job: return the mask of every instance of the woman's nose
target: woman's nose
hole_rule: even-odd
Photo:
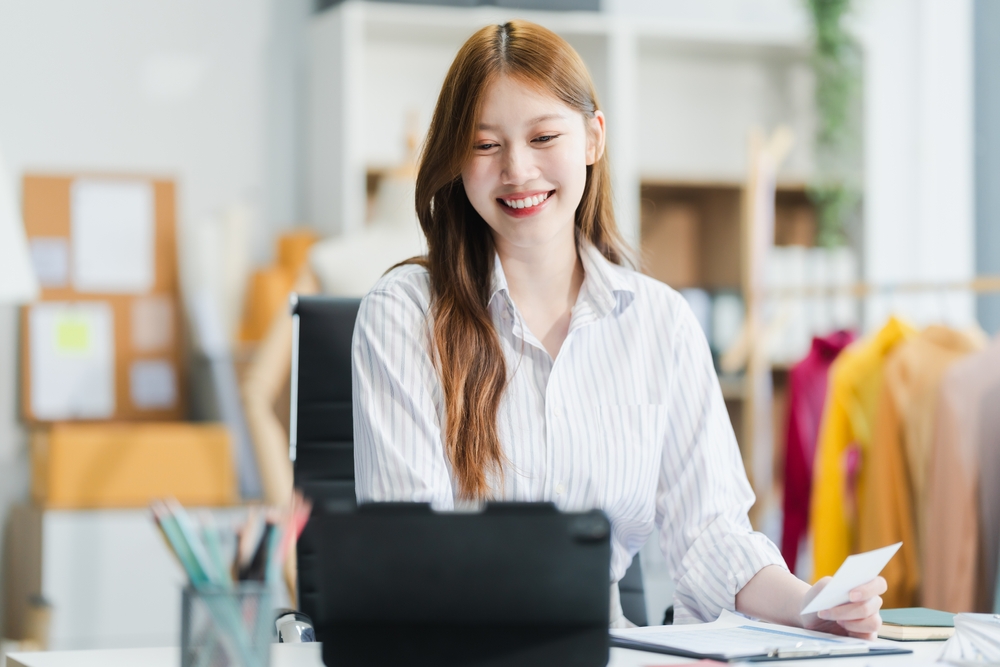
[[[511,146],[504,153],[504,160],[502,176],[505,185],[517,185],[525,183],[537,176],[537,169],[531,158],[530,147]]]

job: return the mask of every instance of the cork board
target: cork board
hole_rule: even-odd
[[[113,407],[110,413],[95,419],[128,420],[180,420],[186,415],[186,381],[183,362],[182,325],[177,269],[175,187],[170,180],[133,175],[89,174],[71,175],[26,175],[23,180],[23,215],[26,233],[42,284],[40,301],[23,309],[21,320],[22,413],[29,422],[54,420],[54,413],[34,409],[33,382],[41,382],[32,366],[32,333],[33,311],[67,305],[103,304],[109,309],[113,342]],[[76,290],[70,269],[73,221],[73,183],[80,178],[113,183],[148,182],[152,195],[152,281],[147,289],[131,293],[102,293]],[[67,275],[61,285],[45,281],[36,251],[60,250]],[[94,419],[67,413],[57,419]],[[166,379],[172,378],[172,392],[148,387],[167,387]]]

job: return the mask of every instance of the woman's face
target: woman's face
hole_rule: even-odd
[[[474,138],[473,155],[462,171],[464,187],[470,202],[491,228],[498,248],[503,253],[574,241],[574,217],[585,187],[586,167],[601,157],[604,144],[604,117],[599,110],[591,120],[553,96],[519,79],[502,76],[488,89]]]

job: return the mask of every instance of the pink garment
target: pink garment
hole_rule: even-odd
[[[848,331],[839,331],[822,338],[814,338],[809,354],[791,369],[789,376],[789,399],[784,492],[784,517],[781,552],[790,570],[795,571],[800,542],[808,530],[809,506],[813,472],[813,461],[827,393],[829,368],[841,351],[855,339],[855,333]]]

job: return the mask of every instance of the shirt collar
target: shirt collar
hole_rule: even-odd
[[[614,264],[604,257],[592,243],[584,239],[578,246],[585,276],[577,304],[592,311],[596,318],[602,318],[611,312],[620,302],[623,308],[630,304],[635,294],[634,288],[628,282],[621,267]],[[490,303],[501,291],[510,304],[509,288],[499,256],[495,253],[490,298]],[[574,312],[574,320],[578,316]]]
[[[626,278],[622,267],[615,265],[602,255],[596,246],[585,240],[580,243],[579,252],[585,273],[585,277],[578,305],[589,304],[597,318],[602,318],[610,313],[620,304],[623,309],[631,303],[635,295],[634,289]]]

